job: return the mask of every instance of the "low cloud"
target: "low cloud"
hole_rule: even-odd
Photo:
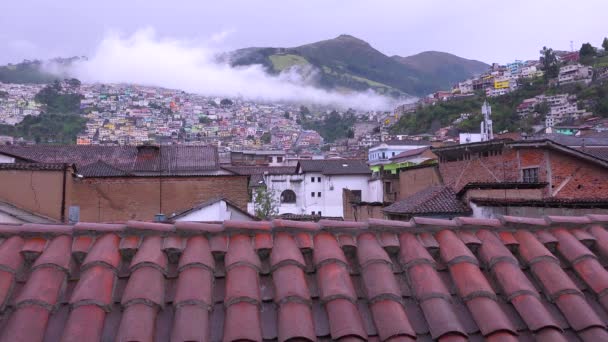
[[[178,89],[205,95],[228,97],[241,97],[253,100],[305,103],[370,110],[391,110],[395,105],[394,100],[371,91],[363,92],[339,92],[320,89],[310,84],[315,72],[308,72],[308,77],[304,77],[292,70],[276,76],[267,74],[261,65],[241,67],[233,67],[225,62],[218,62],[217,56],[219,52],[204,44],[180,40],[159,37],[151,30],[140,30],[130,36],[125,36],[115,33],[109,34],[102,40],[88,60],[75,63],[69,73],[85,82],[122,83],[132,83]],[[221,41],[232,32],[226,31],[210,37],[214,41]]]

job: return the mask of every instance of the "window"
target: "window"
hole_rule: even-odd
[[[319,216],[322,216],[322,212],[320,210],[318,213]]]
[[[317,197],[321,197],[321,192],[317,192]]]
[[[537,183],[539,182],[538,171],[539,170],[536,166],[536,168],[527,168],[522,170],[522,178],[523,182],[530,183]]]
[[[384,191],[387,195],[388,194],[392,192],[392,183],[390,182],[385,182],[384,185]]]
[[[281,194],[281,203],[296,203],[296,197],[295,193],[291,190],[284,190]]]
[[[273,162],[273,158],[274,157],[270,156],[268,157],[267,158],[269,163],[272,163]]]
[[[321,177],[317,177],[317,180],[320,184],[321,180]]]
[[[311,182],[314,183],[315,181],[315,177],[311,177]]]
[[[382,159],[386,159],[386,157],[385,152],[382,152]]]
[[[352,197],[354,202],[361,202],[362,197],[362,193],[361,190],[353,190],[351,191]]]
[[[279,157],[281,156],[277,157],[277,162],[283,162],[283,157]]]
[[[315,197],[315,192],[311,192],[311,197]]]
[[[311,214],[312,215],[314,216],[315,215],[315,211],[312,211]]]

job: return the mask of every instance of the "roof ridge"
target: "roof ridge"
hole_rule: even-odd
[[[447,219],[431,219],[427,217],[416,216],[408,221],[401,221],[382,219],[370,219],[366,221],[347,221],[321,220],[317,222],[306,222],[278,219],[274,219],[270,221],[249,221],[227,220],[220,223],[214,223],[187,221],[167,222],[130,221],[119,223],[102,223],[80,222],[73,225],[67,224],[0,224],[0,236],[5,235],[39,234],[48,235],[83,235],[89,233],[103,233],[111,231],[118,233],[155,231],[161,233],[181,233],[185,234],[198,233],[203,234],[224,232],[229,233],[269,233],[286,231],[305,232],[312,233],[326,231],[334,233],[344,233],[357,234],[367,232],[388,232],[401,233],[408,232],[415,233],[434,232],[449,227],[460,230],[474,230],[490,228],[497,231],[515,231],[523,225],[530,226],[534,229],[548,229],[570,227],[577,229],[596,224],[608,224],[608,215],[589,214],[584,216],[556,216],[530,217],[502,216],[495,218],[457,217],[451,220]],[[539,222],[546,223],[539,226]]]

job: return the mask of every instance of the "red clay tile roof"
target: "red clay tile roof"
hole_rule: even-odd
[[[396,202],[382,209],[386,213],[400,215],[460,215],[466,213],[470,210],[459,200],[454,192],[451,188],[444,186],[431,186],[412,195],[406,198]]]
[[[137,222],[122,224],[79,223],[74,226],[29,224],[17,226],[0,225],[0,341],[185,341],[340,340],[403,341],[414,340],[535,340],[555,341],[576,340],[597,341],[608,340],[606,325],[608,317],[608,230],[608,214],[576,217],[552,217],[536,218],[504,217],[497,219],[457,218],[451,221],[416,217],[408,222],[371,219],[367,222],[320,221],[316,223],[276,220],[269,222],[226,221],[222,224],[183,222],[172,224]]]
[[[8,145],[0,147],[0,153],[6,153],[39,163],[65,163],[76,164],[84,177],[142,176],[157,176],[161,174],[167,176],[189,176],[213,174],[222,171],[219,166],[217,151],[213,146],[162,145],[158,146],[107,146],[85,145],[45,145],[17,146]]]

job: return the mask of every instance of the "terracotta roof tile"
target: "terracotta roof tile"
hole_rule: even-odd
[[[558,220],[542,222],[516,218],[509,221],[530,223],[519,226],[503,219],[497,224],[483,221],[423,219],[394,223],[390,221],[303,226],[284,220],[253,226],[229,222],[205,226],[189,223],[154,225],[140,223],[125,225],[79,223],[73,227],[53,225],[44,233],[45,225],[35,227],[15,225],[0,231],[0,312],[4,323],[0,325],[1,340],[80,340],[88,338],[107,340],[275,340],[367,340],[372,341],[443,340],[489,340],[536,339],[540,340],[605,339],[608,305],[608,259],[608,236],[601,220],[582,225],[580,220],[562,217]]]

